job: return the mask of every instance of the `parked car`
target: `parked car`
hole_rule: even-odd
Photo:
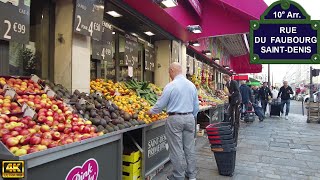
[[[317,102],[317,94],[320,93],[320,91],[316,91],[318,92],[313,93],[313,102]],[[305,95],[304,98],[304,102],[309,102],[310,97],[309,93],[308,95]]]

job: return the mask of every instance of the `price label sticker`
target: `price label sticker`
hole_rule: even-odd
[[[88,102],[84,99],[82,97],[79,101],[79,105],[80,103],[82,105],[87,103]]]
[[[6,83],[3,87],[3,90],[11,89],[12,88],[8,85]]]
[[[27,107],[24,112],[23,117],[30,117],[34,118],[36,114],[36,112],[32,109],[33,108]]]
[[[37,75],[32,75],[31,78],[31,80],[35,82],[36,83],[38,83],[40,79]]]
[[[28,107],[29,106],[25,103],[23,104],[21,110],[22,108],[22,112],[24,112]]]
[[[49,86],[45,85],[44,90],[44,92],[48,92],[46,91],[50,90]]]
[[[55,97],[56,93],[50,89],[47,91],[47,96],[50,97]]]
[[[5,92],[5,96],[9,96],[13,99],[15,99],[16,95],[16,94],[15,90],[14,90],[10,88],[9,90],[8,88]]]

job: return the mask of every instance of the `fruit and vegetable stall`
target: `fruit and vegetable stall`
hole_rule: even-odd
[[[99,179],[119,179],[122,174],[123,179],[139,178],[143,179],[147,176],[151,176],[153,172],[168,161],[168,146],[166,140],[164,127],[167,116],[165,111],[156,115],[148,116],[147,113],[162,93],[162,89],[151,83],[128,80],[124,82],[114,82],[110,80],[97,79],[90,82],[90,93],[86,93],[76,90],[72,93],[61,85],[42,80],[34,75],[29,77],[0,76],[0,135],[1,139],[0,148],[0,159],[7,160],[25,160],[26,166],[26,179],[37,179],[41,177],[45,179],[72,179],[81,173],[87,171],[89,166],[93,168],[91,176],[99,176]],[[215,94],[205,86],[200,86],[199,91],[199,99],[202,103],[201,110],[206,110],[224,103],[218,96],[223,97],[224,95]],[[52,175],[52,168],[60,172]]]

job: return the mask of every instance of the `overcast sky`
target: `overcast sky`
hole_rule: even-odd
[[[306,11],[311,17],[312,20],[320,20],[320,9],[319,11],[320,4],[320,0],[293,0],[296,2],[300,4]],[[270,65],[271,67],[270,69],[273,74],[274,78],[274,82],[282,82],[282,80],[285,74],[289,69],[287,69],[288,65]],[[278,0],[264,0],[267,5],[269,5]],[[266,67],[262,69],[267,70],[267,65],[263,65],[266,66]]]

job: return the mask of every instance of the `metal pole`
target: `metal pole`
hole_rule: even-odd
[[[310,99],[309,97],[309,102],[313,102],[313,98],[312,87],[312,66],[310,66],[310,80],[309,93]]]
[[[268,64],[268,83],[269,89],[271,85],[270,84],[270,64]]]

